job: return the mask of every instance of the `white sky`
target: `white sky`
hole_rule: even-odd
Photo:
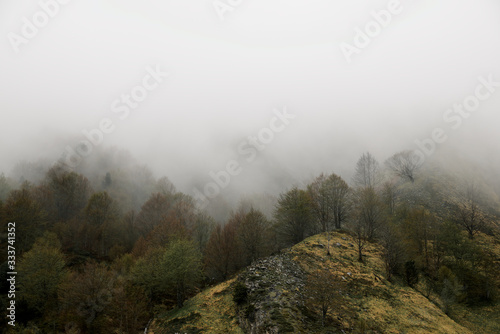
[[[451,131],[442,118],[446,109],[473,93],[478,83],[477,77],[491,74],[500,82],[500,2],[496,0],[401,1],[404,10],[348,64],[338,46],[344,41],[352,44],[356,27],[363,28],[372,18],[369,13],[387,8],[388,1],[280,0],[244,0],[221,21],[210,0],[133,1],[129,0],[73,0],[62,7],[43,29],[16,53],[8,39],[9,32],[20,34],[24,17],[30,18],[41,9],[38,0],[0,0],[0,171],[8,172],[19,159],[35,160],[41,157],[58,157],[65,146],[83,138],[80,131],[96,127],[102,118],[109,117],[116,123],[116,130],[105,137],[103,145],[116,145],[130,150],[134,156],[151,166],[158,175],[167,175],[187,193],[193,178],[206,181],[208,172],[223,169],[227,161],[235,157],[238,144],[267,125],[273,116],[273,109],[285,107],[298,117],[260,154],[261,162],[245,167],[246,171],[235,184],[262,184],[262,163],[286,170],[298,179],[322,172],[347,173],[363,151],[371,151],[382,161],[397,150],[414,148],[414,140],[429,137],[433,127],[445,127],[451,136],[445,144],[473,151],[484,147],[499,155],[500,89],[456,130]],[[141,83],[148,67],[158,64],[171,74],[126,120],[120,121],[111,110],[111,102]]]

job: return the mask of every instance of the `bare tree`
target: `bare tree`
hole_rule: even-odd
[[[334,173],[327,177],[323,174],[321,174],[308,186],[308,190],[311,200],[313,214],[319,222],[321,227],[322,232],[326,232],[330,231],[332,225],[337,229],[341,229],[342,223],[346,220],[349,209],[349,202],[348,197],[350,189],[346,182],[339,176]],[[330,242],[330,235],[328,232],[328,244],[327,253],[330,254],[329,250]]]
[[[313,308],[320,308],[321,313],[322,326],[325,326],[325,322],[328,311],[335,303],[338,298],[340,287],[340,281],[334,277],[334,275],[325,269],[321,269],[311,274],[311,275],[308,279],[305,291],[306,296],[309,298],[309,305]]]
[[[381,196],[384,204],[387,209],[387,210],[390,215],[394,215],[396,209],[397,195],[397,189],[394,183],[393,183],[389,181],[383,184],[382,192]]]
[[[426,268],[430,268],[430,254],[432,245],[430,241],[434,233],[433,228],[436,224],[436,218],[433,214],[422,207],[415,207],[408,212],[404,222],[408,235],[406,239],[408,240],[407,248],[407,252],[413,253],[413,258],[422,257]]]
[[[333,214],[333,219],[334,225],[336,229],[340,229],[343,223],[347,220],[348,214],[350,207],[350,203],[349,199],[350,189],[347,183],[339,176],[335,174],[331,174],[327,181],[328,188],[331,196],[331,207]]]
[[[247,264],[266,254],[266,234],[270,225],[264,214],[252,207],[249,212],[245,214],[241,222],[238,227],[237,233],[240,240],[243,254]]]
[[[368,227],[362,217],[358,216],[357,216],[354,221],[353,231],[355,235],[356,242],[358,250],[358,260],[359,262],[363,262],[363,251],[365,247],[368,237]]]
[[[421,166],[421,162],[418,156],[411,149],[406,151],[398,152],[388,159],[387,159],[385,163],[388,169],[401,178],[409,180],[413,183],[415,180],[415,173]]]
[[[365,188],[369,187],[374,188],[377,186],[380,181],[380,177],[379,164],[377,160],[368,152],[362,155],[358,161],[356,167],[355,174],[353,178],[354,185],[359,188]]]
[[[357,191],[354,196],[354,208],[356,225],[362,225],[364,232],[363,232],[368,240],[373,240],[378,229],[381,225],[383,217],[383,206],[377,194],[373,188],[365,188]]]
[[[475,235],[485,223],[485,216],[480,206],[480,193],[477,187],[474,183],[469,183],[466,187],[465,191],[461,194],[461,199],[455,206],[454,218],[455,222],[462,226],[468,233],[469,238],[472,239]]]
[[[387,280],[392,281],[393,274],[397,273],[398,270],[403,260],[403,250],[401,238],[397,231],[395,227],[388,225],[390,226],[385,226],[381,234],[381,244],[385,247],[382,256],[384,262]]]
[[[329,230],[331,225],[340,230],[342,224],[346,219],[349,207],[348,196],[350,190],[348,185],[340,176],[333,174],[327,177],[323,173],[308,186],[308,191],[311,198],[313,211],[320,223],[323,233]]]
[[[351,228],[354,233],[358,250],[358,260],[363,263],[363,251],[368,240],[372,239],[379,224],[378,217],[380,213],[378,211],[378,202],[377,195],[372,187],[358,189],[353,195],[354,211]]]
[[[312,209],[315,217],[320,223],[322,232],[328,231],[328,225],[332,219],[331,206],[331,199],[329,195],[327,190],[326,183],[327,178],[323,173],[315,179],[312,183],[308,185],[307,189],[309,193],[311,199],[312,205]]]
[[[204,260],[207,273],[214,279],[223,281],[239,269],[240,248],[238,244],[237,231],[234,222],[230,222],[223,227],[221,225],[217,225],[213,231],[209,239],[206,247]]]

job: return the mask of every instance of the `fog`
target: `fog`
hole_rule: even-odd
[[[500,166],[500,60],[500,3],[495,0],[459,1],[401,1],[385,26],[368,44],[347,57],[340,46],[354,43],[358,31],[375,20],[372,12],[388,11],[391,1],[263,0],[222,1],[204,0],[139,1],[121,0],[50,1],[0,0],[0,171],[10,174],[16,163],[22,160],[55,162],[68,150],[87,138],[81,132],[99,128],[103,119],[107,130],[94,146],[124,148],[141,163],[148,165],[157,177],[165,175],[182,191],[193,196],[194,186],[201,190],[212,179],[209,174],[225,170],[229,161],[236,160],[241,170],[221,192],[225,197],[254,192],[276,193],[293,184],[302,184],[321,172],[334,172],[349,180],[359,155],[368,150],[381,162],[397,151],[419,148],[418,143],[432,138],[435,128],[442,128],[441,141],[429,157],[444,151],[470,158],[492,170]],[[446,111],[476,94],[479,86],[483,99],[464,116]],[[42,3],[52,4],[46,26],[41,15],[36,34],[25,26],[27,20],[33,23]],[[121,99],[145,81],[149,87],[142,101],[128,105]],[[261,134],[268,142],[258,148],[249,144],[249,137]],[[213,4],[227,4],[217,11]]]

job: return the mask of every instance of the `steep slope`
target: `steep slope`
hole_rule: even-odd
[[[187,301],[182,309],[175,309],[160,315],[153,320],[147,333],[152,334],[183,333],[240,333],[244,333],[238,325],[235,305],[232,299],[232,287],[236,279],[232,279],[204,291]]]
[[[382,260],[382,247],[377,244],[368,244],[364,252],[364,263],[357,262],[357,250],[354,239],[346,234],[332,233],[330,256],[326,256],[327,251],[317,245],[327,245],[326,235],[318,235],[310,238],[292,248],[290,252],[295,260],[309,273],[319,269],[327,270],[341,281],[341,288],[343,292],[329,315],[332,319],[335,327],[345,331],[365,332],[369,330],[379,333],[470,333],[467,329],[457,324],[442,312],[441,309],[413,289],[388,282],[384,276],[384,264]]]
[[[493,306],[472,311],[466,307],[457,308],[455,316],[460,315],[461,326],[445,314],[439,306],[439,298],[427,298],[417,291],[402,284],[393,284],[385,279],[381,245],[367,243],[364,263],[358,262],[355,241],[348,233],[331,232],[330,237],[330,255],[327,254],[327,234],[313,236],[279,254],[257,261],[247,268],[236,278],[206,290],[187,302],[184,308],[159,315],[152,324],[150,333],[319,333],[490,333],[495,333],[495,320],[491,317],[499,309]],[[326,326],[322,327],[319,305],[306,297],[307,277],[318,271],[327,271],[334,277],[336,294],[327,313]],[[233,289],[238,282],[243,283],[247,291],[247,299],[237,306],[233,299]],[[475,318],[483,319],[485,327],[481,325]]]

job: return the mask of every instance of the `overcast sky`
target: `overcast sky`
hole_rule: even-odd
[[[213,3],[222,5],[231,1],[196,0],[142,1],[122,0],[72,0],[65,4],[48,0],[0,0],[0,171],[8,172],[17,161],[58,158],[68,146],[85,139],[81,131],[98,127],[102,119],[110,118],[115,129],[104,137],[102,146],[116,145],[129,150],[140,161],[149,165],[158,176],[167,175],[182,190],[189,193],[193,183],[209,181],[208,172],[225,169],[228,161],[235,159],[244,168],[233,185],[269,185],[269,176],[282,173],[299,180],[324,171],[348,175],[362,151],[370,151],[381,161],[399,150],[416,148],[415,141],[430,138],[434,128],[443,128],[448,138],[441,146],[450,146],[469,152],[487,150],[498,157],[500,148],[500,86],[460,123],[443,121],[446,110],[474,95],[482,77],[500,82],[500,2],[496,0],[401,1],[398,7],[389,1],[283,0],[243,0],[228,11],[218,12]],[[238,149],[252,135],[256,135],[272,121],[276,111],[285,109],[295,116],[250,163]],[[143,83],[150,70],[157,68],[169,73],[126,117],[112,108],[125,105],[118,100]],[[342,43],[353,45],[359,30],[376,26],[372,13],[395,8],[387,24],[369,38],[369,44],[347,59],[341,48]],[[51,3],[52,18],[43,13],[40,3]],[[33,23],[41,25],[36,33],[25,26]]]

